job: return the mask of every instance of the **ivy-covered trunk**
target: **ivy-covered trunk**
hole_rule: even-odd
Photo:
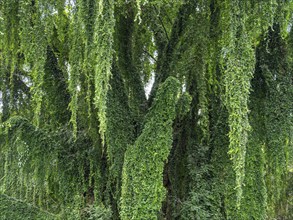
[[[134,0],[130,1],[118,0],[1,0],[0,8],[0,219],[19,217],[24,213],[34,219],[112,219],[116,220],[183,219],[193,220],[215,219],[238,220],[263,219],[293,219],[292,189],[293,145],[292,139],[293,91],[293,42],[292,19],[293,1],[262,0],[258,1],[226,0]]]

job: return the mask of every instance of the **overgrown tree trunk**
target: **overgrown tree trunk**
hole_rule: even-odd
[[[0,194],[7,194],[0,197],[16,199],[21,206],[30,210],[25,204],[32,204],[38,208],[33,210],[40,219],[50,215],[62,219],[168,219],[216,219],[292,219],[292,192],[290,192],[293,161],[292,132],[293,97],[292,74],[293,58],[292,1],[262,0],[258,1],[224,0],[195,1],[191,0],[135,0],[131,1],[115,0],[1,0],[0,5]],[[0,208],[6,216],[13,216],[10,199],[5,199]]]

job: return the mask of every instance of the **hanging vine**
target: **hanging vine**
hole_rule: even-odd
[[[288,198],[290,175],[292,171],[292,18],[293,0],[204,1],[152,0],[119,1],[109,0],[0,0],[0,194],[0,198],[15,198],[54,214],[54,218],[67,219],[229,219],[251,219],[284,218],[288,216],[290,202]],[[10,214],[9,208],[1,203],[1,213]],[[5,199],[5,205],[12,201]]]
[[[112,48],[113,46],[113,35],[115,23],[114,14],[114,0],[100,0],[98,3],[98,9],[96,21],[95,26],[95,52],[94,54],[96,63],[95,66],[95,75],[94,79],[95,89],[95,105],[98,111],[98,116],[100,124],[99,127],[100,132],[103,143],[105,143],[105,137],[104,137],[106,129],[106,112],[107,94],[109,87],[109,80],[111,76],[111,71],[113,52]]]
[[[34,107],[34,120],[36,125],[39,126],[40,122],[40,116],[43,97],[43,93],[42,89],[44,74],[44,68],[46,57],[47,46],[47,42],[46,35],[42,34],[45,32],[45,25],[42,20],[43,10],[43,6],[41,1],[37,1],[21,0],[19,2],[20,6],[19,13],[21,29],[20,30],[21,51],[24,55],[25,59],[25,63],[30,69],[30,76],[34,85],[30,88],[32,95],[32,100]]]

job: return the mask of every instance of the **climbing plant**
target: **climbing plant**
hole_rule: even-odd
[[[292,219],[292,144],[293,87],[292,83],[293,51],[292,11],[293,4],[292,0],[244,0],[133,0],[129,1],[97,0],[1,0],[0,5],[0,191],[1,209],[0,218],[17,218],[22,209],[28,218],[91,219],[279,219]]]

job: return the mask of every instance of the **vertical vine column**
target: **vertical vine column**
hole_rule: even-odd
[[[113,52],[112,48],[113,46],[113,35],[115,23],[114,14],[114,0],[100,0],[98,3],[98,12],[95,27],[95,51],[94,55],[96,60],[94,81],[95,87],[95,105],[98,110],[98,116],[100,123],[99,129],[102,140],[104,145],[105,141],[106,121],[106,110],[107,94],[109,87],[109,80],[111,76],[111,71]]]
[[[47,44],[47,40],[44,34],[45,30],[45,25],[42,19],[43,14],[42,5],[40,1],[21,0],[19,3],[20,5],[19,13],[20,19],[20,24],[21,28],[20,31],[21,51],[25,57],[26,63],[31,69],[31,77],[33,84],[31,88],[32,96],[32,100],[34,107],[34,121],[37,126],[39,126],[39,120],[41,109],[43,97],[42,87],[43,83],[44,75],[44,67],[46,58]]]
[[[228,111],[229,139],[229,153],[233,162],[233,166],[236,176],[236,195],[237,205],[239,208],[242,195],[242,189],[245,173],[245,161],[246,147],[248,139],[248,132],[250,128],[248,117],[248,102],[250,90],[250,81],[253,75],[255,62],[255,57],[250,38],[246,30],[245,23],[246,16],[245,12],[245,8],[241,8],[241,3],[236,0],[231,2],[223,2],[221,14],[221,24],[223,31],[223,35],[221,41],[221,56],[220,60],[223,73],[223,95],[224,103]]]
[[[15,0],[12,1],[4,0],[1,3],[0,7],[1,12],[0,16],[0,34],[1,38],[0,45],[0,63],[1,67],[0,71],[2,80],[2,87],[1,87],[3,99],[8,102],[3,102],[3,119],[6,119],[13,108],[15,104],[14,95],[15,97],[14,80],[15,70],[18,63],[19,47],[19,37],[18,33],[19,25],[18,13],[19,7],[19,2]]]
[[[164,165],[169,155],[172,145],[172,124],[176,115],[175,106],[177,102],[180,85],[177,79],[169,77],[159,88],[156,98],[149,112],[146,116],[146,121],[142,133],[135,142],[133,146],[129,146],[125,154],[125,158],[123,166],[122,179],[121,213],[121,220],[138,219],[146,219],[153,220],[157,219],[161,206],[166,194],[166,190],[163,185],[163,173]]]
[[[69,104],[69,108],[71,112],[71,116],[70,121],[73,127],[73,135],[76,140],[77,133],[77,118],[78,102],[78,98],[80,87],[80,77],[82,69],[83,58],[82,56],[84,48],[84,30],[82,22],[82,5],[80,1],[77,1],[77,4],[74,9],[76,10],[71,18],[70,28],[69,31],[69,35],[71,43],[71,47],[69,53],[69,63],[67,67],[68,73],[68,88],[71,96],[71,100]]]

